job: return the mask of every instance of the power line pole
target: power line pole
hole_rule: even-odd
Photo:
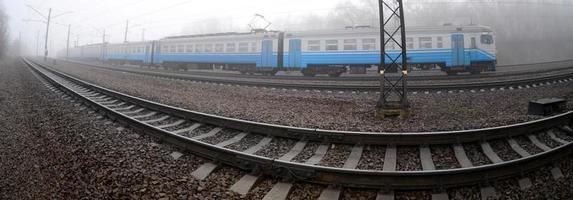
[[[39,41],[40,31],[37,31],[36,44],[36,57],[39,56]]]
[[[22,34],[20,30],[19,34],[18,43],[18,55],[20,55],[22,51],[22,45],[23,47],[22,42]]]
[[[66,42],[66,59],[69,59],[69,46],[70,38],[71,24],[69,24],[68,27],[67,44]]]
[[[125,35],[124,39],[124,43],[127,43],[127,39],[129,24],[129,20],[127,20],[126,23]]]
[[[47,61],[48,53],[48,43],[49,29],[51,18],[51,10],[52,10],[50,7],[47,19],[46,28],[45,40],[44,55],[44,61]]]
[[[105,58],[105,49],[106,37],[106,33],[105,35],[106,30],[104,28],[103,33],[102,41],[101,50],[101,60],[103,61]]]
[[[406,36],[404,18],[403,5],[402,0],[379,0],[380,29],[380,45],[381,51],[380,56],[380,64],[378,68],[380,75],[380,96],[376,106],[376,113],[378,117],[383,118],[393,116],[408,117],[410,105],[407,96],[407,84],[408,72],[407,53]],[[392,53],[386,51],[386,45],[395,43],[401,49],[400,53]],[[398,71],[402,71],[398,79],[390,79],[386,74]],[[385,8],[390,11],[388,17],[385,17],[384,12]],[[395,22],[393,26],[388,25],[391,22]],[[386,63],[387,58],[390,62]]]

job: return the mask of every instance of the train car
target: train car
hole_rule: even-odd
[[[283,33],[277,32],[264,32],[236,33],[226,33],[195,35],[170,37],[159,40],[155,46],[154,59],[155,61],[165,67],[175,69],[186,69],[190,68],[199,69],[211,69],[215,66],[221,66],[225,69],[238,71],[242,73],[259,73],[275,75],[281,68],[283,55],[281,49]]]
[[[450,75],[462,72],[478,73],[488,71],[495,71],[496,61],[496,51],[493,33],[490,28],[483,26],[477,26],[457,27],[446,26],[442,27],[413,27],[407,28],[406,46],[409,65],[414,68],[427,68],[436,66]],[[341,66],[363,69],[357,71],[363,71],[367,68],[376,65],[380,62],[380,43],[379,30],[367,27],[357,29],[353,28],[344,30],[291,32],[286,35],[288,46],[285,53],[286,67],[291,68],[300,68],[302,73],[306,76],[312,76],[322,73],[326,73],[332,76],[339,76],[341,72]],[[400,50],[396,43],[392,42],[386,45],[386,49],[389,53],[391,58],[396,58]],[[392,61],[387,57],[386,62]]]
[[[131,64],[138,65],[151,64],[152,46],[152,42],[130,42],[128,43],[110,44],[106,46],[107,52],[104,58],[104,60],[111,63],[124,64]]]
[[[280,71],[301,71],[304,76],[314,76],[318,74],[327,74],[335,78],[348,71],[365,73],[367,68],[378,65],[380,61],[380,40],[378,28],[362,27],[352,27],[347,29],[288,32],[275,31],[242,33],[222,33],[168,37],[157,41],[115,44],[86,45],[79,48],[79,53],[73,53],[84,59],[96,59],[116,63],[126,63],[144,65],[161,66],[168,69],[211,69],[218,67],[243,73],[258,73],[273,75]],[[417,69],[437,68],[451,75],[463,72],[478,73],[496,70],[496,49],[493,32],[488,26],[475,26],[407,27],[406,39],[409,67]],[[386,45],[385,49],[389,52],[390,58],[386,58],[387,63],[398,56],[400,49],[396,43],[392,42]],[[399,65],[402,59],[398,59]]]

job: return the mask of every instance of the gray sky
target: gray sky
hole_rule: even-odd
[[[66,47],[67,24],[72,24],[71,44],[79,39],[79,45],[98,43],[102,42],[102,30],[106,29],[107,41],[112,43],[123,42],[126,20],[130,22],[128,41],[141,41],[144,28],[146,40],[158,39],[167,36],[198,33],[236,31],[248,31],[248,25],[255,13],[261,14],[274,24],[269,29],[286,31],[297,30],[342,28],[351,25],[378,25],[377,0],[161,0],[1,0],[8,15],[12,38],[17,38],[20,31],[25,46],[32,55],[36,51],[36,33],[40,35],[40,53],[43,48],[45,25],[40,23],[22,21],[26,19],[42,19],[41,16],[25,5],[30,5],[45,14],[49,8],[53,8],[54,16],[68,11],[74,12],[56,18],[50,30],[50,54]],[[499,64],[514,64],[572,59],[573,55],[573,2],[569,0],[409,0],[404,2],[407,26],[440,26],[445,23],[457,25],[477,24],[491,26],[496,34]]]
[[[35,50],[37,32],[40,31],[40,38],[45,34],[45,25],[37,22],[23,22],[24,19],[40,20],[41,16],[25,5],[30,5],[47,16],[49,7],[53,9],[53,16],[70,11],[74,13],[63,15],[54,19],[57,24],[53,24],[50,30],[52,47],[58,49],[65,46],[67,31],[66,24],[72,24],[72,41],[79,39],[80,44],[102,42],[102,30],[106,29],[106,34],[109,42],[123,42],[126,20],[129,20],[130,26],[128,40],[135,41],[141,40],[143,29],[145,29],[145,39],[156,39],[171,35],[178,35],[184,33],[198,33],[205,29],[203,22],[211,22],[215,21],[227,29],[221,31],[248,31],[248,25],[255,13],[263,15],[272,22],[276,19],[292,18],[304,13],[311,12],[317,15],[322,15],[329,12],[340,0],[250,0],[246,1],[230,0],[164,0],[160,1],[152,0],[33,0],[4,0],[3,3],[9,18],[11,36],[15,38],[21,32],[27,47]],[[281,29],[280,24],[273,24],[272,29]],[[194,25],[202,26],[193,31]],[[43,39],[39,39],[41,44]]]

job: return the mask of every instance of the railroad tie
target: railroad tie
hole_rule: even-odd
[[[527,157],[531,155],[531,154],[521,147],[515,140],[516,139],[509,139],[507,140],[513,150],[518,153],[521,157]]]
[[[500,163],[504,161],[495,153],[491,147],[491,145],[487,142],[483,142],[480,144],[484,153],[492,163]]]
[[[316,150],[313,156],[306,161],[305,163],[311,165],[315,165],[319,163],[323,158],[326,154],[328,150],[330,145],[326,144],[321,144]]]
[[[561,125],[560,129],[567,133],[571,135],[572,133],[573,135],[573,130],[570,126],[566,125],[562,126]]]
[[[431,197],[432,200],[449,200],[448,194],[446,193],[435,193],[437,194],[432,194]]]
[[[353,147],[351,152],[344,165],[343,168],[351,169],[355,169],[357,167],[361,157],[363,150],[364,145],[358,145],[358,144]]]
[[[290,161],[294,158],[299,154],[300,154],[306,145],[308,143],[305,141],[298,141],[290,151],[278,159],[280,160],[289,162]]]
[[[389,191],[380,190],[377,194],[376,199],[377,200],[393,200],[395,199],[395,195],[393,190]]]
[[[121,108],[112,109],[115,110],[113,111],[120,112],[125,111],[135,108],[135,105],[132,105],[127,107]]]
[[[256,176],[250,174],[246,174],[238,181],[233,185],[231,186],[230,190],[237,193],[242,195],[246,195],[258,180],[259,178],[260,177]]]
[[[242,152],[249,154],[253,154],[255,153],[267,145],[272,141],[272,138],[268,137],[265,137],[256,145]]]
[[[214,136],[222,130],[222,128],[221,127],[218,127],[214,128],[210,131],[208,133],[196,136],[190,139],[199,140],[200,140],[205,138]]]
[[[564,176],[561,170],[559,169],[561,168],[555,167],[551,169],[551,173],[553,178],[554,179],[556,180],[564,177]]]
[[[562,139],[556,136],[554,131],[553,130],[549,130],[547,133],[550,137],[552,139],[557,142],[561,143],[563,145],[570,143],[569,142]]]
[[[263,200],[281,200],[286,199],[289,193],[290,193],[290,189],[292,188],[292,184],[290,183],[282,182],[278,182],[278,183],[274,185],[272,189],[263,197]]]
[[[136,116],[132,116],[131,118],[136,119],[150,117],[158,113],[156,112],[152,112],[145,114]]]
[[[163,129],[172,127],[177,126],[185,122],[185,120],[179,120],[177,121],[176,121],[172,123],[159,126],[156,126],[156,128]]]
[[[127,115],[136,114],[141,112],[145,110],[144,108],[140,108],[140,109],[132,111],[126,112],[122,112],[122,114]]]
[[[171,132],[178,135],[181,135],[185,133],[187,133],[194,130],[202,125],[203,124],[198,123],[194,123],[193,125],[187,128],[182,129],[174,131]]]
[[[319,200],[328,200],[339,199],[341,191],[340,188],[332,187],[328,187],[323,190],[322,191],[318,199]]]
[[[145,123],[149,124],[162,121],[168,119],[170,116],[167,115],[156,119],[146,120],[148,121],[143,121],[143,123]]]
[[[234,137],[220,143],[216,144],[216,146],[220,147],[224,147],[228,145],[233,144],[240,141],[241,140],[248,135],[247,133],[243,132],[241,133],[240,133],[235,136]]]
[[[544,151],[548,151],[552,149],[545,144],[538,140],[538,138],[534,135],[529,135],[528,137],[533,144],[538,147]]]
[[[119,104],[118,101],[119,100],[113,100],[115,99],[107,100],[107,99],[104,101],[95,101],[95,102],[105,106],[114,106]],[[115,102],[115,105],[111,105],[109,104],[114,104]]]
[[[394,145],[388,145],[386,149],[383,165],[383,171],[396,171],[397,159],[397,147]]]
[[[422,145],[421,147],[420,145],[420,158],[423,169],[424,170],[435,170],[435,166],[433,162],[431,151],[430,147],[426,145]]]
[[[491,187],[486,187],[480,188],[481,199],[484,200],[490,199],[492,198],[496,198],[497,196],[495,188]]]
[[[199,168],[194,171],[193,171],[191,175],[195,178],[199,180],[203,180],[209,176],[217,167],[217,165],[213,163],[209,162],[207,163],[205,163],[199,167]]]
[[[120,102],[115,104],[109,105],[104,105],[105,104],[107,103],[99,103],[105,106],[108,107],[115,107],[122,106],[126,104],[126,102]]]
[[[519,178],[518,183],[520,187],[520,189],[525,190],[531,187],[532,185],[532,183],[530,179],[526,177],[520,179]]]
[[[467,155],[462,145],[460,144],[455,144],[453,147],[456,158],[458,161],[461,167],[464,168],[473,167],[473,165],[467,156]]]

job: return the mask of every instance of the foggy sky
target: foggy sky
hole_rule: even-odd
[[[13,38],[21,31],[29,53],[35,53],[36,45],[36,36],[39,31],[41,44],[45,30],[45,24],[26,22],[22,19],[40,19],[42,18],[25,4],[30,5],[46,14],[49,7],[54,8],[54,15],[68,11],[74,12],[57,18],[50,31],[50,45],[52,53],[66,46],[67,24],[72,24],[71,45],[79,38],[79,44],[101,43],[104,28],[108,42],[123,42],[126,20],[130,21],[128,41],[140,41],[145,28],[145,40],[158,39],[166,36],[187,34],[235,31],[248,31],[248,24],[256,13],[264,15],[272,23],[271,30],[297,30],[341,28],[351,25],[367,25],[378,26],[378,2],[374,0],[252,0],[245,1],[229,0],[166,0],[162,1],[144,0],[102,0],[98,1],[80,0],[4,0]],[[410,26],[438,26],[448,22],[458,25],[473,23],[491,26],[496,33],[500,64],[511,64],[537,62],[567,59],[573,59],[573,11],[573,3],[567,0],[455,0],[451,1],[441,0],[405,0],[406,24]]]

